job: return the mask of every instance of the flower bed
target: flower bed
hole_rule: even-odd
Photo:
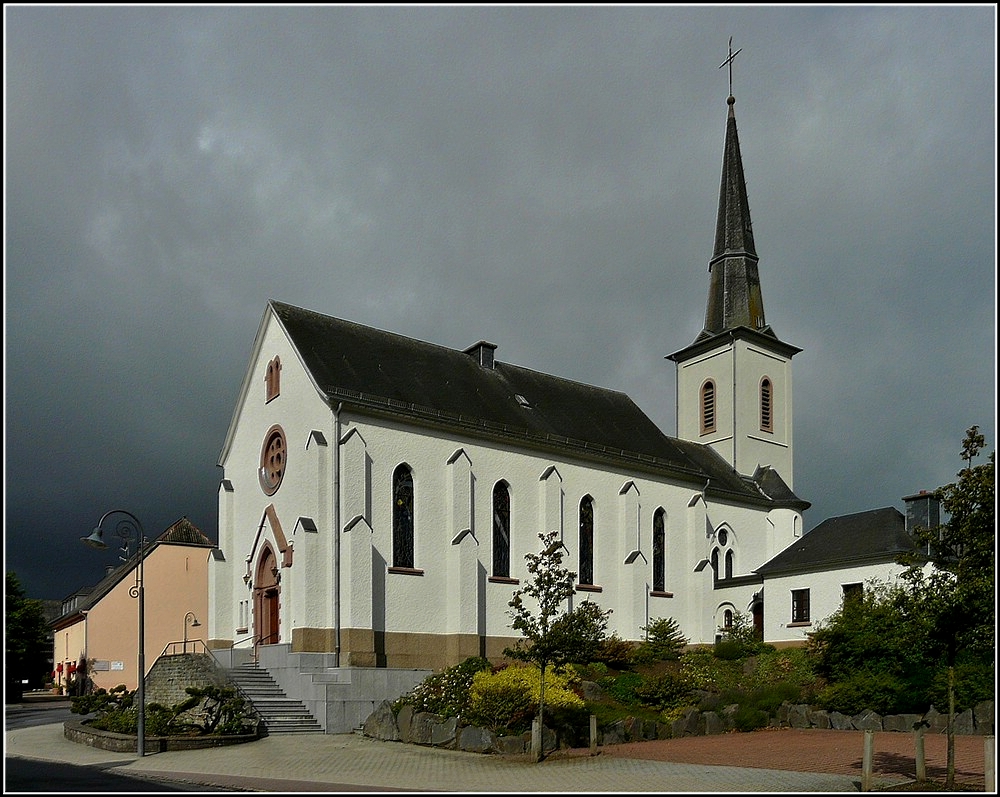
[[[145,748],[147,752],[161,752],[200,749],[231,745],[254,741],[260,738],[260,733],[221,735],[216,734],[173,736],[145,736]],[[137,736],[100,730],[90,727],[88,721],[78,720],[67,720],[64,724],[64,736],[71,741],[96,748],[114,752],[137,753]]]

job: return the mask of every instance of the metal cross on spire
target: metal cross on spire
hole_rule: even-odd
[[[729,80],[730,96],[732,96],[732,63],[734,59],[742,50],[742,47],[734,53],[732,50],[732,36],[729,39],[729,53],[728,57],[719,67],[720,69],[728,65],[729,67]]]

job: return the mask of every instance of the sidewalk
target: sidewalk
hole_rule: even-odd
[[[604,749],[594,758],[580,750],[555,754],[539,765],[521,757],[517,759],[377,741],[354,734],[326,735],[276,735],[246,744],[211,749],[151,754],[140,760],[133,754],[113,753],[70,742],[64,736],[61,722],[5,732],[5,755],[89,766],[102,766],[133,777],[153,776],[192,784],[271,792],[320,791],[541,792],[597,793],[602,792],[858,792],[861,774],[832,773],[715,765],[625,757],[626,750]],[[780,732],[742,735],[761,742],[758,752],[772,744],[785,745],[785,737]],[[726,750],[733,736],[706,737],[716,746],[714,761],[732,761]],[[901,782],[901,777],[876,778],[876,786]],[[652,741],[639,746],[664,744]]]

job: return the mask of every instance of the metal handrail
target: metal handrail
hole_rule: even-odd
[[[188,652],[186,647],[190,646],[195,649],[191,652],[199,652],[211,655],[211,652],[204,641],[200,639],[190,639],[182,641],[180,640],[167,643],[159,655],[164,656],[180,655]],[[176,646],[181,646],[182,649],[179,654]],[[197,650],[200,644],[201,650]]]

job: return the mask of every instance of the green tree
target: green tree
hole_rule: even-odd
[[[539,729],[544,728],[545,686],[545,672],[549,666],[558,670],[569,663],[584,660],[588,651],[602,640],[610,611],[604,611],[591,602],[584,602],[571,613],[565,611],[567,600],[576,592],[573,585],[577,574],[562,566],[564,547],[556,531],[538,534],[542,547],[541,553],[527,553],[525,558],[530,576],[524,587],[515,591],[509,603],[512,628],[521,632],[524,638],[503,651],[505,655],[514,659],[533,663],[539,667],[541,674],[541,685],[538,712]]]
[[[946,670],[948,703],[947,786],[954,786],[954,731],[956,666],[963,655],[992,660],[995,643],[995,451],[985,464],[973,466],[972,462],[984,448],[985,441],[976,425],[966,431],[961,456],[967,465],[958,474],[958,481],[940,488],[935,493],[950,519],[936,528],[916,529],[915,537],[920,546],[917,553],[900,559],[908,567],[903,577],[906,584],[905,608],[912,621],[925,629],[928,650]]]
[[[19,695],[25,679],[32,685],[39,686],[48,668],[48,659],[53,650],[43,605],[40,600],[28,598],[15,572],[7,571],[6,576],[5,611],[5,664],[8,696]]]

